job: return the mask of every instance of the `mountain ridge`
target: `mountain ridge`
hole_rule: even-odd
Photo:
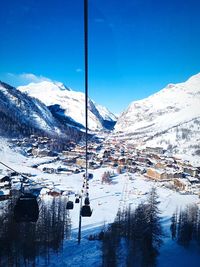
[[[131,102],[127,109],[121,114],[116,124],[114,132],[119,133],[129,134],[133,137],[129,142],[135,143],[138,142],[141,144],[151,146],[157,146],[172,147],[172,152],[181,153],[188,153],[195,154],[196,150],[192,149],[189,151],[192,146],[192,143],[200,143],[197,137],[200,136],[200,126],[198,122],[196,125],[195,121],[199,122],[200,114],[200,73],[191,77],[185,82],[174,84],[169,84],[164,88],[158,92],[148,97],[141,100]],[[185,149],[185,152],[181,149],[181,145],[177,145],[183,138],[188,145],[184,145]],[[192,132],[192,129],[197,134],[196,138]],[[185,136],[184,132],[187,132],[187,141]],[[186,125],[190,125],[190,129],[187,129]]]
[[[85,94],[81,92],[74,91],[66,87],[62,84],[48,81],[44,81],[39,83],[32,83],[26,86],[19,86],[18,89],[23,92],[27,93],[29,95],[38,99],[43,102],[46,106],[50,106],[59,105],[62,110],[64,111],[63,115],[65,115],[69,120],[73,120],[83,127],[85,127]],[[107,129],[106,124],[109,121],[111,124],[110,129],[112,129],[116,121],[116,116],[106,109],[106,108],[96,104],[95,102],[88,98],[88,122],[90,130],[96,130]]]
[[[75,127],[71,127],[68,125],[63,125],[55,118],[51,112],[39,99],[33,98],[13,87],[3,82],[0,82],[0,132],[1,136],[12,137],[16,137],[29,136],[32,134],[45,135],[58,138],[70,139],[81,138],[81,133]]]

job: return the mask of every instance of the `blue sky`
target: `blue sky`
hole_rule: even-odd
[[[132,101],[146,97],[159,90],[169,83],[181,82],[200,71],[200,18],[199,14],[200,0],[170,0],[166,1],[156,0],[89,0],[89,95],[95,101],[107,107],[115,113],[120,113]],[[62,82],[73,89],[79,91],[84,91],[83,52],[83,0],[8,0],[0,2],[0,30],[1,34],[0,49],[0,79],[16,86],[34,81],[38,82],[47,78]]]

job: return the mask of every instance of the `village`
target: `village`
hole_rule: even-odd
[[[200,167],[195,167],[187,162],[180,159],[169,154],[160,147],[147,147],[143,149],[139,149],[135,145],[127,144],[116,138],[109,137],[109,139],[103,138],[91,140],[88,145],[88,166],[90,171],[100,168],[112,167],[113,173],[102,176],[102,182],[110,183],[113,179],[109,179],[114,173],[119,174],[126,172],[132,174],[139,174],[148,179],[156,181],[162,186],[178,191],[182,194],[195,194],[199,195],[200,189]],[[32,136],[29,138],[24,138],[20,140],[12,139],[12,146],[16,146],[24,151],[27,157],[35,159],[39,159],[38,163],[34,163],[31,167],[38,170],[42,173],[58,175],[61,174],[69,175],[84,172],[86,163],[85,158],[85,144],[76,144],[72,142],[65,144],[56,144],[55,140],[45,137],[40,137]],[[0,166],[0,200],[8,199],[12,195],[19,191],[21,182],[19,175],[11,171],[3,171]],[[22,174],[29,178],[23,180],[28,188],[32,183],[32,190],[40,190],[44,187],[49,187],[48,193],[56,196],[62,194],[62,190],[58,190],[53,186],[44,181],[39,186],[31,182],[31,173],[26,173]]]

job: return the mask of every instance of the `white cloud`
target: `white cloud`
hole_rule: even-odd
[[[7,75],[8,79],[12,81],[14,84],[25,85],[26,85],[33,82],[34,83],[38,83],[44,81],[51,81],[50,79],[41,75],[38,76],[34,74],[30,73],[15,74],[13,73],[7,73]]]
[[[83,71],[81,68],[77,68],[76,71],[77,72],[79,73]]]

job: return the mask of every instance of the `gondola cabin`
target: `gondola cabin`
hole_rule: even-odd
[[[89,205],[90,204],[89,197],[86,197],[84,203],[85,205]]]
[[[84,205],[83,207],[82,205],[81,212],[81,216],[84,217],[91,217],[92,213],[91,207],[88,205]]]
[[[80,202],[79,197],[76,197],[75,202],[76,204]]]
[[[66,209],[70,210],[73,209],[74,205],[73,201],[68,201],[66,207]]]
[[[38,203],[36,198],[37,197],[32,194],[28,193],[21,195],[18,199],[14,208],[14,220],[17,222],[37,222],[39,215],[39,208]]]

